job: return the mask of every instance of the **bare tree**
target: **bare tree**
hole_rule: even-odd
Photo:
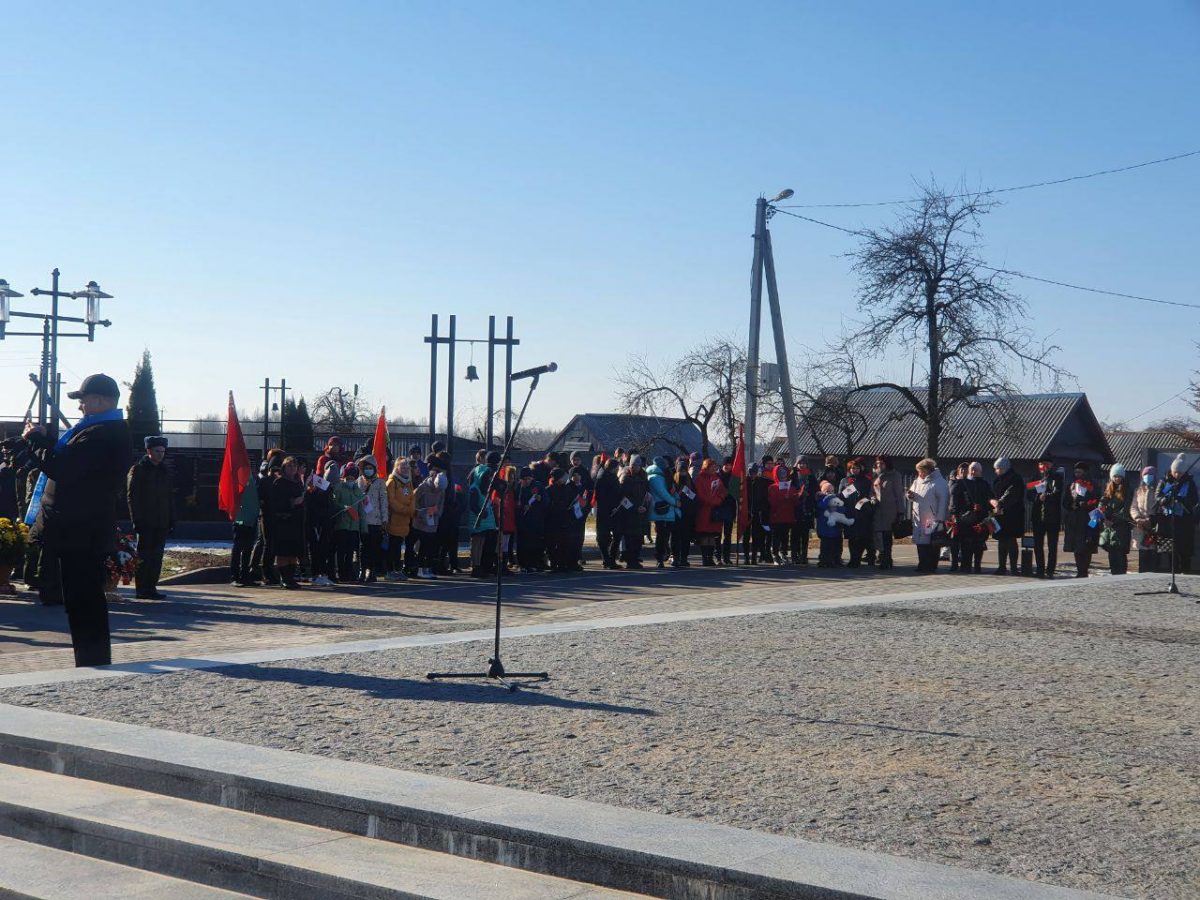
[[[861,282],[857,305],[865,317],[842,338],[837,349],[858,351],[861,356],[880,357],[892,348],[924,344],[924,390],[886,380],[860,382],[852,366],[842,365],[841,380],[851,382],[851,393],[883,387],[898,391],[907,404],[892,420],[915,416],[926,424],[926,454],[936,457],[949,415],[958,404],[987,409],[996,429],[1010,433],[1021,425],[1010,399],[1020,392],[1010,374],[1014,368],[1037,378],[1049,376],[1056,381],[1068,373],[1051,360],[1058,347],[1038,340],[1021,323],[1029,314],[1024,300],[1009,289],[1003,271],[985,265],[980,256],[979,222],[997,203],[983,195],[950,194],[931,183],[895,226],[862,231],[862,245],[851,255]]]
[[[367,421],[368,409],[365,401],[358,395],[357,390],[351,392],[340,386],[335,386],[317,396],[311,407],[311,419],[322,430],[330,432],[352,431],[356,423]]]
[[[618,403],[625,412],[639,415],[668,416],[683,419],[695,425],[700,430],[704,455],[708,455],[713,442],[710,432],[714,426],[720,427],[731,449],[736,445],[740,409],[744,399],[746,356],[741,346],[726,338],[717,338],[694,348],[664,370],[655,367],[642,357],[630,357],[624,369],[616,373]]]

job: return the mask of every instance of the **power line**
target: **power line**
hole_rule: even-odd
[[[1019,278],[1053,285],[1079,291],[1176,307],[1200,309],[1200,304],[1173,301],[1090,287],[1028,274],[1017,270],[993,267],[978,263],[979,267],[986,270]],[[786,209],[776,208],[780,213],[844,233],[860,237],[867,236],[867,232],[848,228],[792,212]]]
[[[1177,399],[1182,397],[1194,389],[1189,386],[1168,398],[1168,399],[1138,414],[1125,420],[1126,424],[1131,423],[1139,419]]]
[[[968,192],[950,195],[951,199],[982,196],[1019,191],[1061,184],[1125,172],[1200,155],[1200,149],[1184,153],[1125,166],[1057,179],[987,190]],[[853,208],[876,207],[907,204],[918,202],[922,198],[908,198],[895,200],[853,203],[805,204],[791,204],[788,208],[798,209],[835,208]]]

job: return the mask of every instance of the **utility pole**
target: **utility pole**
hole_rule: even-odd
[[[761,314],[761,305],[764,274],[766,279],[777,363],[780,373],[781,398],[790,456],[795,459],[799,448],[793,397],[770,234],[767,224],[775,209],[770,204],[791,197],[793,192],[789,189],[783,191],[771,202],[760,196],[756,203],[753,262],[752,267],[750,323],[746,380],[745,438],[748,458],[756,459],[757,398],[761,388],[759,382]]]
[[[763,276],[763,245],[762,236],[766,231],[766,197],[759,197],[756,203],[750,309],[750,319],[747,362],[744,437],[748,462],[757,461],[755,444],[756,438],[757,400],[759,389],[759,364],[761,320],[761,303]]]

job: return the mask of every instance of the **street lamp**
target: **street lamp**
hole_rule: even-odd
[[[24,296],[24,295],[11,289],[8,281],[4,279],[0,278],[0,339],[3,339],[4,335],[5,329],[10,320],[10,299]]]
[[[57,350],[59,337],[86,337],[90,343],[94,341],[96,325],[107,327],[112,323],[100,318],[99,300],[111,299],[112,295],[105,293],[95,281],[90,281],[81,291],[64,291],[59,288],[60,271],[56,268],[51,273],[52,289],[33,288],[29,292],[33,297],[48,296],[52,299],[49,313],[16,311],[10,308],[9,299],[24,296],[12,290],[6,281],[0,280],[0,340],[16,336],[41,337],[43,342],[40,373],[30,378],[37,384],[39,403],[39,424],[48,424],[55,434],[61,413],[58,407],[58,365]],[[60,298],[83,299],[87,300],[85,317],[61,315],[59,311]],[[40,331],[7,331],[7,325],[15,318],[40,319],[42,327]],[[60,332],[59,325],[66,322],[86,325],[86,332]]]
[[[99,311],[101,299],[112,299],[112,295],[103,292],[95,280],[88,282],[83,291],[74,292],[74,296],[86,298],[85,322],[89,328],[90,340],[93,335],[95,326],[101,322]]]

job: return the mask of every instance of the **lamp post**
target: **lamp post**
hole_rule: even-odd
[[[52,286],[50,290],[35,287],[29,291],[32,296],[49,296],[51,300],[50,314],[11,310],[10,299],[24,296],[12,290],[7,281],[0,279],[0,340],[12,336],[28,336],[41,337],[43,341],[42,361],[39,375],[36,379],[39,398],[39,424],[46,425],[52,436],[57,433],[58,421],[61,416],[57,397],[58,371],[57,349],[59,337],[83,337],[94,342],[96,325],[109,327],[111,323],[100,318],[100,300],[112,299],[112,295],[103,291],[95,281],[89,281],[81,291],[62,291],[59,287],[60,272],[56,267],[52,272]],[[59,298],[82,299],[86,301],[84,317],[59,315]],[[29,318],[42,320],[42,331],[17,332],[7,330],[12,318]],[[59,322],[79,323],[87,327],[87,332],[59,332]]]

